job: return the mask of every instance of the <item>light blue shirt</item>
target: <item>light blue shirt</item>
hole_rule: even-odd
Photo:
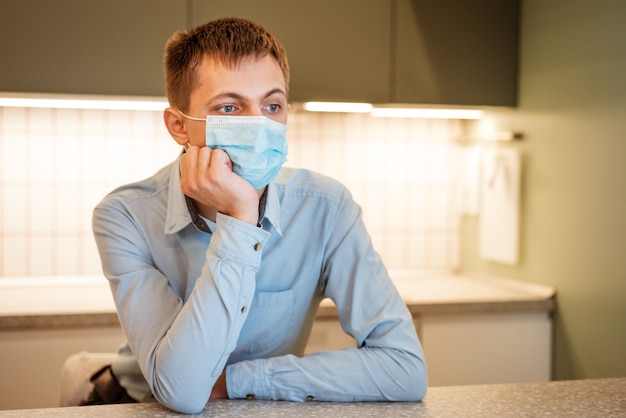
[[[225,368],[229,398],[338,401],[421,400],[427,388],[424,358],[409,311],[396,290],[362,222],[361,210],[345,187],[335,181],[310,171],[284,168],[267,189],[261,206],[260,228],[218,213],[214,232],[204,223],[181,190],[178,159],[147,180],[119,188],[104,198],[94,211],[93,227],[105,274],[109,281],[128,344],[113,364],[114,373],[133,397],[142,400],[151,394],[170,409],[191,413],[203,410],[216,380]],[[355,339],[354,347],[302,356],[320,301],[327,297],[335,302],[343,330]]]

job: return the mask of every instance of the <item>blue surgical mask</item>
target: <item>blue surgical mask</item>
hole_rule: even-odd
[[[233,171],[246,180],[257,190],[261,189],[275,178],[285,161],[288,152],[286,139],[287,125],[275,121],[263,116],[211,116],[206,116],[206,147],[222,149],[229,155],[233,165]],[[197,118],[187,117],[196,120]]]

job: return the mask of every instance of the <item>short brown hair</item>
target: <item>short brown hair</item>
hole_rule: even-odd
[[[242,18],[225,18],[206,23],[193,29],[177,32],[166,42],[164,58],[165,76],[167,97],[171,106],[183,111],[188,111],[191,93],[198,84],[197,73],[204,57],[209,56],[220,60],[226,65],[235,66],[243,59],[251,55],[261,58],[269,54],[275,58],[283,73],[287,90],[289,83],[289,68],[285,51],[282,45],[270,33],[257,23]]]

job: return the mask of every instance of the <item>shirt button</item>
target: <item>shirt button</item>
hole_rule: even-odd
[[[247,394],[245,398],[245,399],[250,400],[255,400],[256,398],[254,394]]]
[[[244,305],[241,309],[241,313],[245,313],[247,311],[247,307],[245,306]]]
[[[262,248],[262,244],[258,242],[253,246],[255,247],[253,247],[255,251],[258,251]]]
[[[304,399],[307,401],[312,401],[314,398],[314,396],[310,395],[309,395]]]

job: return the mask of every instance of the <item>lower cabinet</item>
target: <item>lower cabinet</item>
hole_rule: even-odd
[[[429,385],[437,386],[547,381],[551,380],[552,370],[552,321],[548,313],[495,313],[491,314],[424,316],[420,321],[420,336],[423,346],[428,369]]]
[[[94,353],[109,353],[116,352],[125,340],[123,332],[119,326],[94,328],[72,329],[5,331],[0,332],[0,410],[58,407],[60,403],[60,379],[62,367],[67,357],[82,351]]]
[[[545,381],[551,380],[552,336],[552,319],[548,312],[504,313],[415,315],[413,321],[423,346],[428,370],[429,386],[438,386]],[[122,329],[115,327],[0,332],[0,371],[5,378],[0,380],[0,409],[44,408],[58,406],[60,393],[59,378],[63,363],[68,356],[83,351],[95,353],[114,353],[125,340]],[[319,316],[315,321],[305,353],[355,346],[353,339],[344,333],[336,316]]]
[[[532,313],[507,313],[418,315],[414,316],[414,323],[424,350],[427,365],[429,386],[440,386],[546,381],[552,380],[552,319],[548,312]],[[354,341],[342,331],[338,319],[322,317],[315,321],[305,353],[329,349],[337,349],[354,346]]]

